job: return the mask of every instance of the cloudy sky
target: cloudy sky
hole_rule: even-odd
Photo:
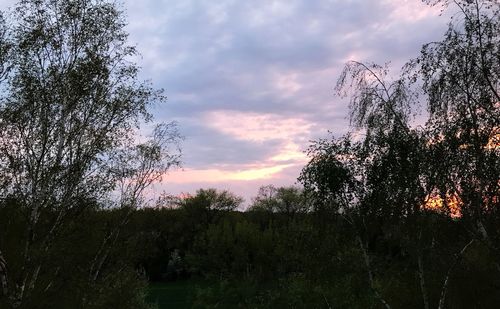
[[[406,60],[417,55],[422,44],[439,39],[444,31],[448,20],[439,16],[439,8],[429,7],[417,0],[255,0],[251,1],[233,0],[204,1],[200,0],[129,0],[124,3],[128,14],[130,39],[137,44],[142,54],[141,64],[143,77],[150,78],[157,87],[164,88],[168,97],[167,103],[156,108],[154,112],[158,120],[178,122],[185,139],[183,143],[183,169],[169,173],[160,187],[171,193],[192,192],[201,187],[213,187],[230,190],[250,200],[260,186],[268,184],[293,185],[307,159],[303,152],[308,146],[311,140],[327,136],[329,130],[338,135],[348,131],[347,102],[334,96],[333,88],[344,63],[349,60],[369,61],[383,63],[390,61],[395,74]]]
[[[439,8],[429,7],[417,0],[232,0],[126,0],[124,4],[129,22],[130,41],[138,46],[142,56],[138,61],[142,69],[141,77],[151,79],[156,88],[164,88],[168,97],[166,104],[156,107],[154,113],[158,121],[177,121],[185,140],[183,144],[183,169],[171,172],[155,190],[165,190],[170,193],[193,192],[199,188],[212,187],[231,190],[249,200],[257,191],[259,186],[268,184],[293,185],[307,159],[303,152],[308,146],[311,140],[327,136],[328,129],[338,136],[348,130],[347,102],[334,96],[333,88],[337,78],[346,61],[353,60],[383,63],[390,61],[395,74],[406,60],[417,55],[422,44],[440,38],[449,20],[439,16]],[[12,0],[0,0],[4,7]]]

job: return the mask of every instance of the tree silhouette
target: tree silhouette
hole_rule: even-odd
[[[375,275],[369,254],[370,241],[382,235],[381,227],[388,222],[404,222],[404,229],[399,237],[400,245],[415,256],[424,306],[430,309],[431,301],[426,283],[425,257],[429,250],[438,250],[425,239],[427,211],[430,206],[445,214],[459,216],[472,232],[450,258],[443,277],[437,304],[439,308],[444,308],[452,274],[468,249],[476,242],[483,242],[498,259],[498,220],[500,165],[498,138],[500,106],[499,88],[500,62],[500,5],[495,1],[452,1],[460,13],[455,15],[442,41],[428,44],[423,47],[420,56],[406,64],[400,78],[388,81],[388,67],[352,61],[346,65],[338,80],[336,90],[339,95],[350,97],[351,122],[359,139],[353,140],[351,134],[339,139],[317,141],[310,149],[311,160],[304,169],[300,178],[308,194],[323,206],[334,203],[334,209],[344,216],[355,229],[368,273],[370,285],[384,306],[390,306],[373,285]],[[422,104],[427,107],[429,119],[424,126],[410,125],[414,107]],[[450,5],[449,1],[438,1],[434,4]]]
[[[178,142],[179,136],[174,125],[160,125],[154,130],[151,140],[138,146],[134,132],[141,122],[153,120],[147,109],[154,102],[162,102],[164,98],[161,90],[154,90],[149,83],[139,81],[137,77],[139,69],[131,60],[137,53],[136,49],[128,44],[123,13],[113,2],[77,0],[65,1],[48,1],[22,0],[16,6],[7,23],[2,19],[0,58],[3,63],[2,69],[4,95],[0,104],[0,197],[17,201],[28,219],[21,253],[17,254],[10,253],[10,259],[17,258],[22,261],[19,272],[14,274],[14,269],[9,268],[10,262],[0,251],[0,275],[3,295],[7,295],[13,308],[22,306],[36,290],[46,288],[39,285],[39,278],[46,264],[45,258],[59,232],[89,205],[99,205],[113,197],[117,184],[121,183],[121,195],[114,204],[123,207],[138,207],[144,188],[161,177],[168,168],[178,163],[178,152],[170,147]]]

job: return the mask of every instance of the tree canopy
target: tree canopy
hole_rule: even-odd
[[[135,48],[128,43],[123,12],[114,2],[78,0],[64,1],[21,0],[15,6],[11,14],[0,20],[0,56],[2,97],[0,101],[0,198],[15,202],[27,216],[25,233],[21,238],[24,245],[22,252],[8,252],[6,259],[0,246],[2,295],[6,295],[13,307],[27,306],[34,292],[50,287],[51,282],[40,282],[39,276],[47,271],[47,259],[55,241],[65,226],[74,222],[87,207],[105,207],[114,206],[134,208],[141,204],[144,189],[154,181],[159,180],[166,170],[180,161],[177,146],[179,135],[174,124],[158,124],[148,141],[139,145],[136,132],[140,124],[153,120],[148,110],[150,106],[164,101],[163,91],[153,89],[149,83],[138,80],[139,67],[131,60],[138,54]],[[11,265],[12,258],[22,260],[18,273]],[[103,263],[99,262],[92,266],[95,279]],[[97,251],[96,262],[107,256],[103,251]],[[112,246],[111,237],[104,246]]]
[[[315,140],[307,151],[309,158],[298,179],[300,186],[279,187],[271,185],[261,187],[246,212],[241,210],[243,199],[229,191],[210,188],[176,197],[165,194],[153,207],[141,207],[148,204],[147,188],[180,162],[179,135],[175,123],[154,123],[148,108],[165,100],[163,92],[138,79],[139,68],[132,60],[138,53],[128,42],[123,12],[117,3],[100,0],[20,0],[11,14],[0,18],[0,250],[0,308],[149,308],[145,294],[147,283],[174,284],[192,279],[192,305],[204,308],[440,308],[497,308],[499,303],[500,267],[500,2],[492,0],[424,1],[456,11],[442,40],[424,45],[418,57],[407,62],[396,79],[391,77],[389,65],[352,61],[346,64],[334,88],[337,95],[349,98],[351,126],[348,134]],[[137,137],[139,126],[149,122],[153,128],[147,139]]]

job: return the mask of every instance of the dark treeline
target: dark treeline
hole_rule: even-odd
[[[213,197],[222,194],[214,190],[200,190],[197,195],[184,201],[176,208],[147,208],[134,211],[108,256],[98,281],[90,283],[86,280],[95,255],[103,240],[122,218],[124,210],[87,210],[85,214],[79,214],[79,223],[65,226],[46,259],[50,271],[41,275],[40,285],[53,284],[47,289],[35,291],[25,306],[29,308],[66,308],[80,303],[84,296],[90,301],[85,307],[108,308],[132,308],[145,307],[143,290],[148,282],[174,282],[188,280],[206,282],[197,287],[194,302],[194,307],[307,308],[384,308],[381,298],[392,308],[423,308],[422,274],[425,276],[425,297],[431,308],[436,308],[445,292],[444,307],[449,308],[496,308],[500,301],[497,259],[486,243],[479,242],[471,243],[467,223],[432,210],[422,212],[419,217],[410,219],[381,216],[350,217],[354,220],[363,220],[363,245],[360,244],[360,231],[341,214],[327,210],[320,214],[293,210],[287,213],[262,208],[262,198],[256,207],[244,212],[218,208]],[[0,224],[8,230],[0,239],[9,261],[19,261],[20,242],[25,223],[17,205],[7,201],[1,209]],[[487,223],[497,227],[500,222],[497,218]],[[276,203],[276,198],[269,198],[265,202]],[[207,198],[205,192],[216,193]],[[412,239],[418,232],[418,240]]]
[[[464,254],[460,252],[471,241],[465,223],[431,211],[422,213],[418,219],[406,220],[377,216],[365,217],[363,236],[365,247],[360,246],[358,230],[341,215],[327,211],[319,215],[307,213],[289,214],[258,209],[245,212],[222,212],[214,209],[212,219],[203,220],[206,208],[199,204],[197,209],[147,209],[136,212],[131,229],[142,236],[139,264],[150,280],[177,280],[188,277],[201,277],[211,282],[211,286],[197,289],[196,303],[201,307],[230,307],[327,308],[382,308],[381,297],[392,308],[420,308],[424,307],[421,275],[425,275],[425,291],[428,304],[435,309],[446,292],[445,307],[450,308],[495,308],[500,302],[498,269],[495,268],[496,259],[487,246],[479,242],[469,246]],[[411,237],[418,232],[418,242]]]
[[[162,93],[137,80],[138,67],[129,60],[137,54],[134,48],[127,45],[122,13],[115,4],[104,1],[23,0],[0,24],[0,50],[2,93],[0,110],[0,308],[147,308],[155,305],[145,302],[148,283],[186,281],[198,284],[192,306],[206,308],[498,308],[500,303],[500,78],[500,4],[496,1],[431,1],[454,12],[444,39],[423,46],[419,56],[405,64],[398,78],[392,78],[387,66],[353,61],[346,65],[335,88],[338,95],[350,98],[351,133],[314,141],[307,151],[310,159],[298,179],[300,187],[262,187],[246,212],[237,211],[243,200],[227,191],[204,189],[178,199],[165,195],[154,206],[148,205],[145,190],[180,161],[176,146],[179,138],[174,124],[159,124],[143,144],[134,134],[139,124],[152,119],[147,107],[164,99]]]

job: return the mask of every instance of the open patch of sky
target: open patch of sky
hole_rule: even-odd
[[[142,55],[137,61],[142,68],[141,78],[150,79],[156,88],[164,88],[168,99],[166,103],[155,107],[154,112],[157,121],[177,121],[185,138],[183,145],[183,170],[172,171],[155,190],[164,190],[172,194],[192,192],[201,187],[212,187],[230,190],[244,197],[248,202],[257,192],[259,186],[268,184],[293,185],[307,159],[303,153],[313,139],[327,136],[329,130],[338,136],[348,131],[348,102],[334,96],[335,81],[347,60],[381,63],[390,62],[395,74],[407,60],[418,55],[422,44],[441,39],[449,19],[439,15],[440,7],[431,7],[417,0],[260,0],[250,1],[222,0],[218,1],[198,0],[125,0],[123,6],[126,11],[131,42],[137,45]],[[15,1],[1,0],[0,4],[3,9]]]

